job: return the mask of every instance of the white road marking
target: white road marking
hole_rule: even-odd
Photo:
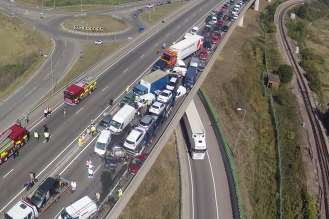
[[[75,114],[77,114],[83,110],[84,108],[85,107],[81,107],[80,109],[75,112]]]
[[[194,205],[194,190],[193,179],[191,166],[189,154],[187,153],[188,164],[189,166],[190,174],[191,190],[191,196],[192,212],[192,219],[194,219],[194,212],[195,214]]]
[[[98,137],[96,136],[80,151],[74,158],[73,158],[69,164],[65,166],[65,168],[58,174],[61,175],[71,166],[71,165],[84,151],[88,148],[90,144],[94,142],[94,140]]]
[[[99,165],[99,167],[98,165],[94,172],[95,175],[96,173],[102,166],[103,165]]]
[[[217,191],[215,183],[214,175],[213,174],[213,170],[210,158],[208,152],[208,151],[206,152],[208,159],[206,160],[208,160],[211,172],[212,179],[214,192],[216,207],[216,218],[218,219],[219,217],[218,202],[217,195]]]
[[[25,98],[33,93],[37,88],[38,87],[33,87],[32,89],[23,96]]]
[[[119,58],[119,59],[103,70],[103,72],[96,76],[96,80],[104,74],[109,69],[114,65],[120,61],[124,56],[138,47],[154,35],[149,35],[151,36],[147,37],[142,41],[126,53],[122,54]],[[50,165],[54,162],[71,146],[86,129],[84,129],[69,145],[65,148],[47,165],[37,176],[37,177],[41,175],[45,170],[49,168]],[[20,195],[26,190],[24,188],[21,190],[10,200],[7,203],[0,211],[1,212],[2,212]],[[102,112],[102,113],[97,116],[93,121],[95,121],[111,106],[107,106]],[[31,127],[31,129],[35,128],[38,125],[45,119],[43,118]],[[196,22],[191,26],[193,26],[201,22],[201,20],[206,16],[203,16]],[[60,108],[60,107],[64,105],[64,103],[60,103],[53,111],[53,112]],[[143,75],[146,71],[144,73],[137,78],[136,79],[132,84],[133,84],[143,76]],[[125,92],[124,90],[115,100],[115,101],[121,97]],[[194,202],[192,202],[193,214],[193,218],[191,219],[194,219]],[[157,61],[156,59],[152,64],[147,70]],[[179,38],[183,36],[185,34],[184,32]],[[92,69],[90,70],[92,70],[96,68],[96,66]],[[208,11],[209,13],[212,9]],[[191,170],[191,165],[190,167],[190,172]],[[192,197],[193,195],[193,190],[192,192]]]
[[[3,178],[5,178],[13,171],[15,170],[13,169],[10,170],[10,171],[3,176]]]
[[[108,84],[107,86],[105,86],[102,90],[103,92],[110,87],[109,86]]]
[[[124,73],[128,72],[128,68],[127,68],[123,71]]]

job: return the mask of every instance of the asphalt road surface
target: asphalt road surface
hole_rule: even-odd
[[[0,210],[2,211],[13,202],[15,197],[18,197],[17,193],[21,190],[24,183],[28,178],[28,172],[33,171],[42,177],[42,175],[47,175],[47,171],[59,164],[55,161],[51,162],[56,156],[58,159],[70,149],[70,144],[79,134],[107,105],[110,98],[115,98],[132,82],[140,75],[157,59],[156,50],[161,46],[163,42],[172,42],[187,31],[186,28],[192,26],[201,16],[205,14],[219,2],[214,0],[209,1],[201,2],[190,11],[178,17],[174,26],[166,27],[153,36],[109,69],[98,82],[98,89],[89,97],[83,101],[77,106],[69,108],[66,115],[63,114],[62,109],[57,110],[52,116],[45,121],[50,130],[52,136],[50,143],[39,143],[33,140],[22,149],[19,156],[16,160],[11,160],[0,166],[0,171],[1,175],[0,182],[0,187],[5,189],[0,190]],[[43,122],[36,129],[42,131]]]
[[[31,24],[35,28],[45,33],[52,38],[55,45],[54,52],[49,54],[43,54],[48,56],[48,58],[30,79],[13,93],[0,103],[0,130],[3,130],[9,126],[21,116],[25,115],[32,110],[35,105],[49,92],[57,82],[61,81],[72,66],[81,55],[83,57],[81,45],[82,40],[87,40],[92,41],[98,39],[102,39],[103,41],[126,40],[130,37],[135,37],[138,33],[138,28],[141,24],[138,18],[134,18],[129,15],[126,19],[131,27],[128,31],[112,36],[104,36],[100,37],[96,36],[87,36],[65,32],[60,29],[60,24],[66,19],[73,16],[50,13],[49,17],[45,19],[40,19],[40,12],[36,10],[29,10],[15,3],[9,3],[9,1],[4,0],[0,0],[0,9],[7,11],[14,11],[14,14],[22,19],[26,22]],[[92,12],[91,15],[104,14],[105,12]],[[135,8],[128,7],[128,14],[132,13],[131,10]],[[106,12],[108,13],[117,13],[115,12]]]
[[[190,182],[189,190],[190,204],[190,211],[189,215],[191,219],[212,218],[223,218],[228,219],[233,218],[229,188],[226,174],[221,152],[215,135],[206,111],[197,95],[194,99],[200,117],[203,122],[204,127],[206,131],[207,152],[204,160],[192,160],[189,153],[184,154],[187,158],[187,162],[182,163],[186,163],[188,171],[186,176]],[[184,139],[188,139],[184,126],[182,127]],[[188,142],[182,142],[185,146],[189,144]]]

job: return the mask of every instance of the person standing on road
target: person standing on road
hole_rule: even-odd
[[[50,139],[50,135],[49,132],[44,132],[44,136],[47,143],[48,143]]]
[[[77,186],[75,181],[71,181],[71,191],[73,194],[76,190]]]
[[[36,131],[34,131],[34,137],[39,143],[40,136],[39,138],[39,133]]]
[[[48,108],[44,109],[44,117],[46,118],[48,115]]]
[[[43,124],[44,130],[44,132],[48,132],[49,130],[49,129],[46,124],[44,126]]]

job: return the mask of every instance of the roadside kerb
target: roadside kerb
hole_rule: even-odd
[[[196,83],[192,89],[185,98],[173,118],[169,123],[166,128],[164,133],[160,137],[156,143],[151,153],[148,157],[145,162],[135,176],[131,181],[125,191],[123,196],[117,201],[112,209],[109,213],[106,218],[108,219],[113,218],[118,218],[121,212],[125,207],[151,168],[160,153],[165,145],[169,138],[172,134],[186,110],[187,106],[193,98],[206,78],[208,74],[216,60],[219,54],[222,50],[233,31],[238,24],[238,22],[234,22],[225,35],[222,41],[218,46],[216,50],[212,56],[203,72],[201,74]],[[242,206],[238,194],[238,182],[235,177],[234,184],[234,192],[230,186],[231,200],[234,218],[244,218]],[[253,4],[254,0],[249,2],[244,8],[240,14],[239,18],[243,15],[249,7]],[[228,172],[227,175],[233,174]]]
[[[96,80],[100,77],[110,68],[119,61],[132,50],[136,49],[138,47],[147,40],[155,34],[160,31],[162,27],[170,25],[180,14],[186,12],[195,6],[201,3],[197,0],[193,0],[192,2],[185,7],[183,7],[179,10],[175,11],[169,18],[167,17],[162,20],[166,21],[165,23],[159,22],[130,42],[123,48],[115,52],[95,65],[92,66],[86,71],[79,76],[75,78],[59,89],[51,95],[44,95],[47,97],[34,107],[33,107],[31,111],[24,114],[17,118],[22,121],[27,117],[34,124],[39,122],[42,114],[43,109],[48,106],[52,106],[54,108],[59,108],[62,104],[62,97],[61,93],[68,85],[75,81],[79,78],[82,78],[88,75],[88,72],[96,72]]]

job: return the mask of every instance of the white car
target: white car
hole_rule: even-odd
[[[166,84],[166,89],[170,91],[174,91],[177,86],[178,82],[178,78],[176,77],[171,77],[167,85]]]
[[[158,101],[164,103],[168,103],[173,97],[173,95],[171,91],[169,90],[164,90],[161,92],[160,93],[157,98]]]
[[[237,14],[233,14],[233,19],[236,20],[237,19],[239,15]]]
[[[123,145],[123,146],[127,151],[127,152],[132,154],[134,155],[138,155],[143,151],[144,147],[142,143],[143,140],[146,133],[147,132],[143,129],[139,127],[135,128],[134,128],[128,135]]]
[[[176,98],[179,98],[183,96],[187,93],[187,89],[183,86],[179,86],[177,90],[177,93]]]
[[[140,108],[146,106],[150,106],[155,100],[156,99],[154,94],[150,93],[149,93],[136,97],[137,100],[136,101],[138,108]]]
[[[196,34],[199,32],[199,28],[196,26],[194,26],[191,31],[191,34],[195,35]]]
[[[103,41],[101,40],[98,40],[94,41],[94,44],[97,45],[102,45],[103,43]]]
[[[149,9],[154,7],[154,4],[149,4],[145,6],[147,7],[145,8],[149,8]]]
[[[162,115],[160,114],[164,111],[165,107],[165,104],[157,101],[153,103],[149,109],[149,112],[154,114],[157,115]]]

